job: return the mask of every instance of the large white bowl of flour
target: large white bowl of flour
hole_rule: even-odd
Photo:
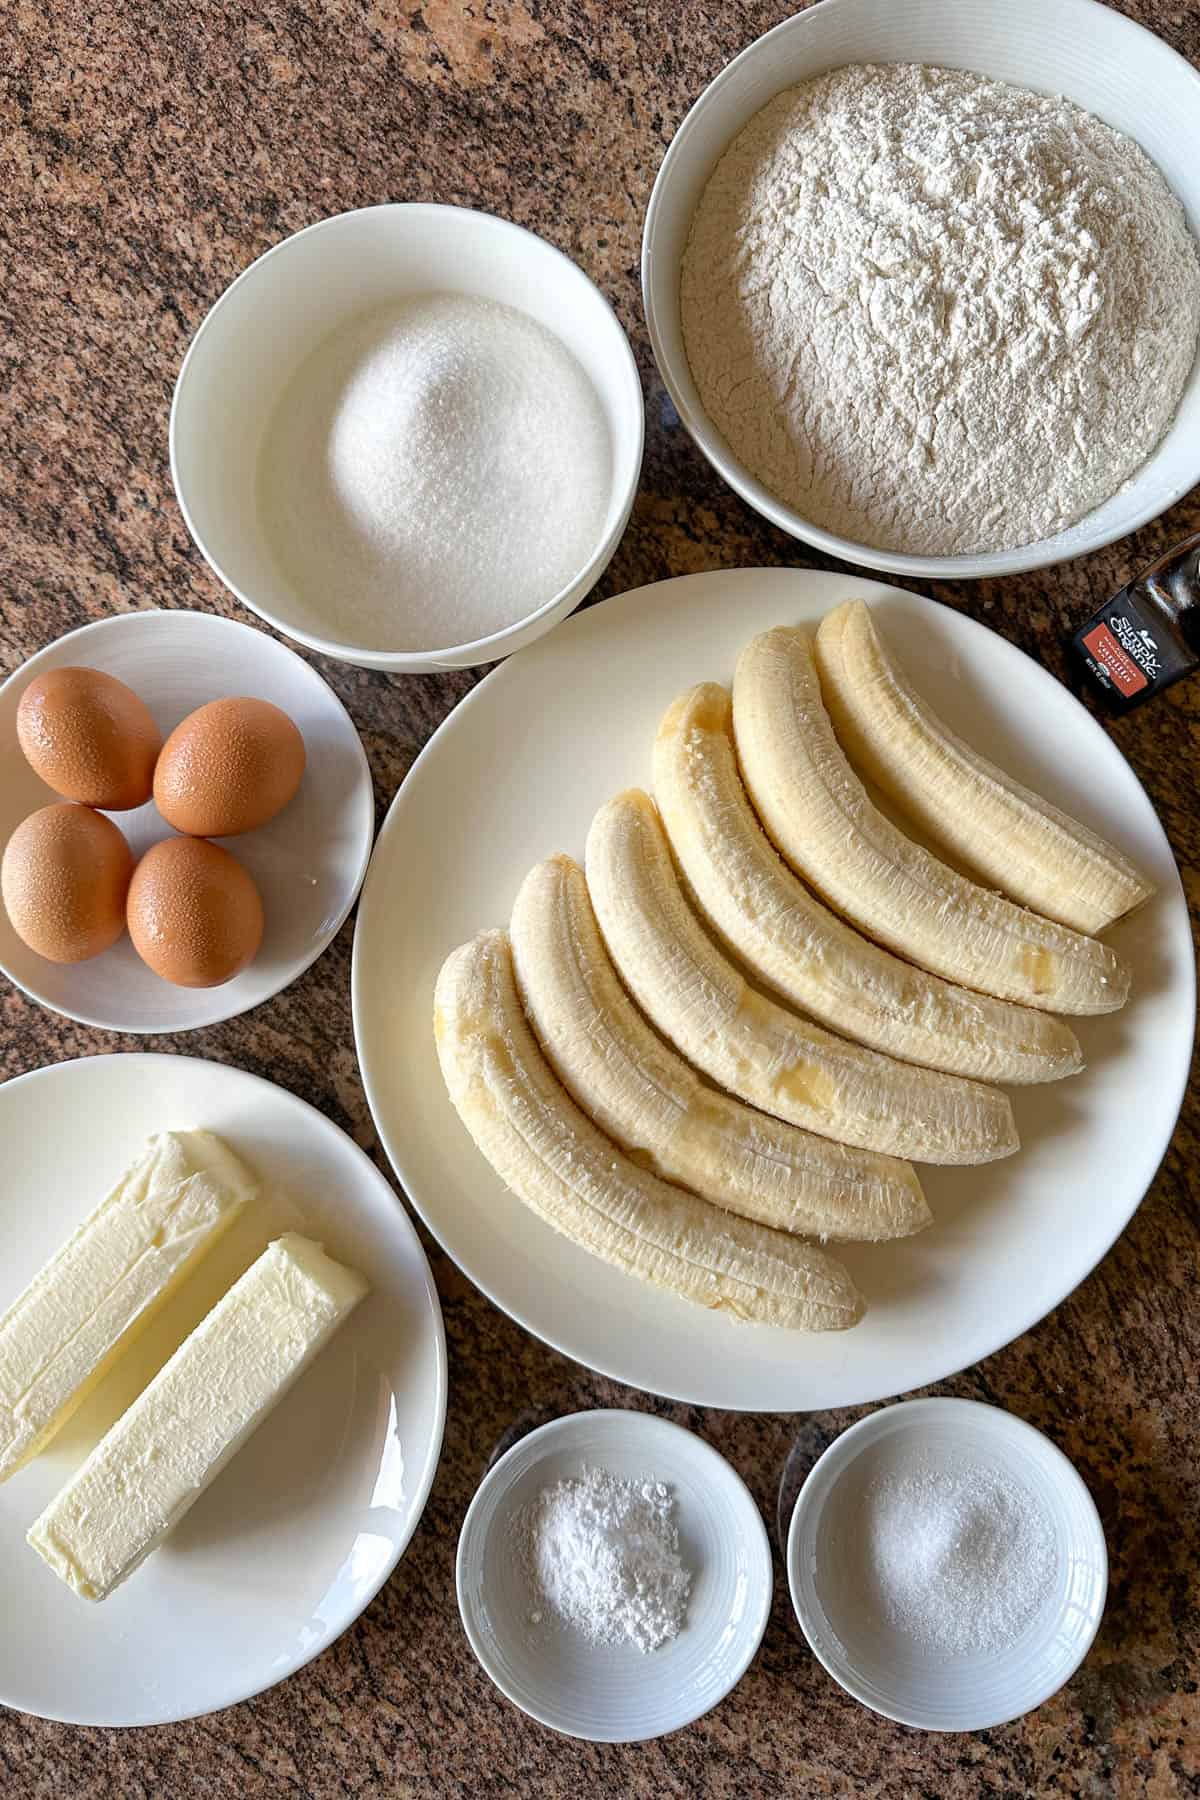
[[[1154,35],[1093,0],[957,0],[826,0],[758,39],[719,75],[686,116],[661,166],[646,216],[642,268],[645,310],[657,364],[682,422],[715,469],[751,506],[790,534],[848,561],[894,573],[949,578],[1010,574],[1074,558],[1124,536],[1165,510],[1200,479],[1200,364],[1194,363],[1162,440],[1106,498],[1065,527],[1004,548],[981,547],[960,553],[932,550],[895,522],[895,469],[879,436],[862,431],[861,530],[839,530],[786,502],[736,454],[706,407],[689,361],[681,303],[681,278],[692,224],[715,169],[734,140],[782,92],[849,65],[901,63],[964,71],[1072,102],[1141,146],[1174,191],[1193,239],[1200,239],[1200,75]],[[1024,485],[1031,504],[1033,484],[1009,433],[1009,448],[995,457],[993,445],[963,444],[937,462],[938,484],[927,484],[925,506],[961,510],[964,484],[978,481],[980,514]],[[1103,416],[1137,427],[1160,376],[1153,358],[1141,368],[1138,398],[1131,398],[1132,382],[1121,382]],[[850,340],[843,359],[829,358],[826,420],[835,414],[829,403],[862,368],[877,383],[883,359],[863,358]],[[1031,377],[1028,386],[1030,443],[1050,422],[1050,407],[1072,407],[1072,397]],[[883,413],[904,384],[898,363],[878,394]],[[717,372],[729,392],[744,369],[732,354],[730,370]],[[909,416],[909,454],[919,447],[923,421]],[[876,483],[881,517],[867,517],[872,480]],[[1084,344],[1086,379],[1096,376],[1093,345]],[[931,339],[943,328],[935,310],[924,309]],[[855,509],[833,507],[826,518],[855,520]],[[908,301],[919,302],[913,271],[907,271]],[[776,467],[769,448],[758,457],[760,471]],[[900,343],[900,362],[913,355],[915,339]],[[712,366],[702,372],[708,393],[714,393]],[[784,246],[783,255],[806,256],[802,246]],[[895,322],[883,316],[875,321],[885,335]],[[908,393],[921,392],[910,367]],[[1089,397],[1095,409],[1103,369]],[[1171,284],[1179,271],[1164,263]],[[1165,313],[1177,296],[1163,295]]]
[[[640,381],[627,339],[609,303],[582,270],[546,241],[499,217],[453,206],[393,203],[335,215],[285,240],[249,267],[220,298],[199,327],[180,372],[171,413],[170,448],[176,495],[193,538],[215,572],[240,600],[277,629],[315,650],[367,668],[408,673],[489,663],[532,641],[578,605],[603,572],[626,526],[640,474],[644,424]]]

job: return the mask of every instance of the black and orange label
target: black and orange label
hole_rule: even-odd
[[[1145,688],[1149,679],[1122,647],[1106,624],[1099,623],[1084,635],[1082,643],[1109,676],[1122,695],[1130,696]]]

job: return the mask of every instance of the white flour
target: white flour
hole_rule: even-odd
[[[683,264],[681,302],[686,351],[704,406],[740,461],[779,497],[815,523],[869,545],[907,553],[954,554],[1018,547],[1066,526],[1116,492],[1141,466],[1169,426],[1194,359],[1200,327],[1200,260],[1180,203],[1136,143],[1069,103],[966,73],[912,65],[852,65],[779,95],[750,122],[719,162],[697,210]]]
[[[607,422],[593,385],[579,362],[551,332],[516,309],[467,296],[432,292],[357,319],[319,344],[288,385],[266,432],[259,465],[260,511],[279,567],[308,607],[313,631],[377,650],[430,650],[465,644],[523,618],[573,580],[598,546],[606,517],[612,454]]]
[[[651,1478],[628,1482],[603,1469],[591,1467],[578,1479],[561,1481],[545,1489],[514,1518],[517,1550],[537,1599],[530,1621],[539,1624],[543,1607],[598,1645],[632,1644],[645,1653],[676,1637],[684,1623],[690,1579],[678,1556],[678,1532],[672,1520],[673,1500],[668,1486]]]

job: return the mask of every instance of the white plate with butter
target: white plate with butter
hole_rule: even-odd
[[[0,1135],[7,1149],[0,1178],[0,1316],[159,1131],[200,1126],[217,1134],[259,1178],[260,1192],[42,1453],[0,1485],[0,1574],[7,1600],[0,1635],[0,1704],[67,1722],[109,1726],[163,1723],[219,1709],[271,1686],[317,1655],[357,1617],[390,1575],[417,1525],[437,1466],[446,1404],[446,1351],[437,1292],[416,1233],[390,1185],[342,1130],[298,1098],[244,1071],[175,1055],[89,1057],[35,1071],[0,1087]],[[101,1603],[80,1599],[26,1543],[26,1531],[181,1342],[273,1239],[301,1232],[366,1279],[370,1291],[158,1549]]]
[[[865,1403],[916,1388],[970,1365],[1037,1323],[1087,1276],[1127,1224],[1150,1183],[1174,1128],[1190,1063],[1195,1012],[1194,953],[1184,897],[1169,845],[1148,798],[1112,740],[1057,680],[997,634],[929,599],[847,574],[763,568],[691,575],[630,592],[580,614],[491,673],[451,715],[411,769],[383,825],[361,899],[354,948],[354,1014],[360,1067],[381,1138],[413,1203],[453,1259],[495,1303],[551,1345],[610,1377],[693,1404],[757,1411],[799,1411]],[[1015,1156],[980,1167],[919,1169],[935,1221],[927,1231],[899,1242],[837,1246],[869,1308],[853,1331],[806,1336],[736,1321],[636,1281],[558,1235],[510,1194],[476,1149],[445,1092],[432,1032],[433,986],[445,956],[482,929],[506,924],[518,887],[533,864],[559,851],[580,858],[596,808],[626,787],[650,788],[654,733],[671,700],[696,681],[730,681],[738,653],[756,633],[780,624],[814,624],[832,607],[855,596],[870,602],[884,636],[938,714],[989,758],[1120,845],[1157,885],[1155,897],[1106,936],[1132,964],[1134,995],[1122,1012],[1075,1021],[1089,1067],[1071,1080],[1010,1090],[1023,1148]]]

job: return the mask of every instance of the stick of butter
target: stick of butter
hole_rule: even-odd
[[[257,1192],[257,1184],[247,1169],[219,1138],[205,1130],[160,1133],[150,1139],[142,1154],[0,1320],[0,1482],[40,1452]]]
[[[369,1288],[361,1276],[331,1259],[317,1242],[289,1233],[271,1244],[200,1323],[31,1527],[26,1541],[84,1599],[102,1600],[161,1543],[337,1330]]]

